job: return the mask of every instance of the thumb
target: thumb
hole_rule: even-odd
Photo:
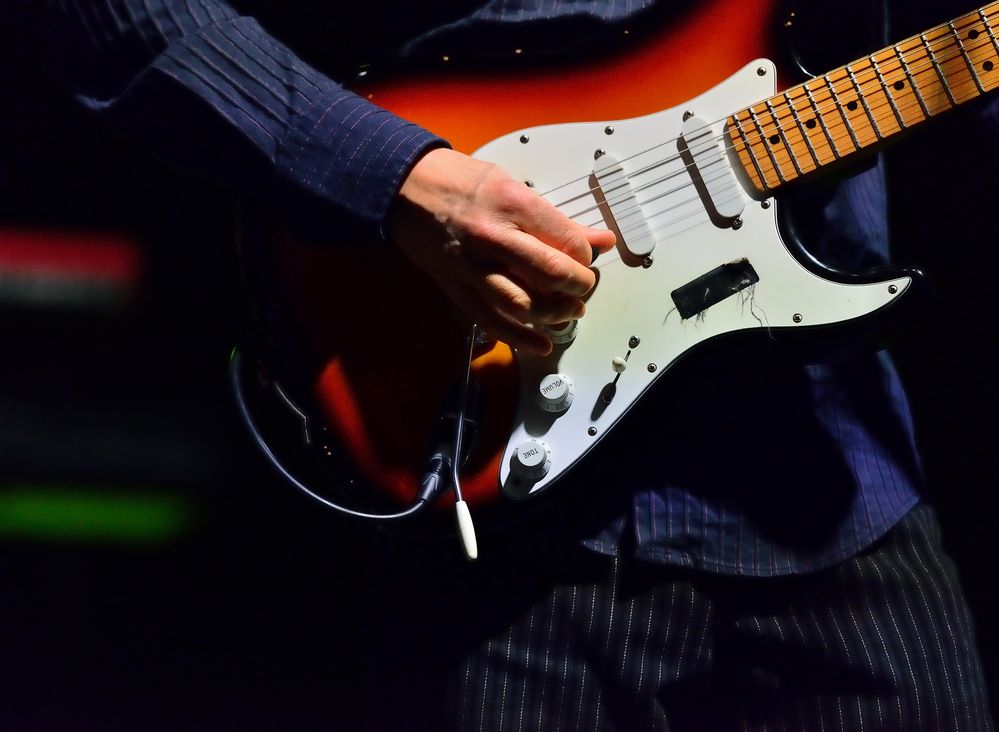
[[[600,252],[604,252],[614,247],[616,243],[616,235],[611,231],[607,229],[600,229],[587,227],[583,227],[583,233],[589,244]]]

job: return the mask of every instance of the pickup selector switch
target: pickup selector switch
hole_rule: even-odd
[[[551,450],[548,445],[539,440],[531,439],[520,444],[515,451],[512,462],[512,469],[518,477],[524,480],[535,482],[545,477],[551,468]]]
[[[566,411],[572,403],[574,392],[573,382],[566,375],[556,373],[545,376],[539,384],[538,399],[539,406],[546,412],[560,414]]]

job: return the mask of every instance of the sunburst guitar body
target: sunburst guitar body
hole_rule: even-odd
[[[594,261],[599,282],[589,297],[586,316],[556,336],[554,352],[546,357],[523,356],[494,341],[477,350],[471,376],[480,387],[480,427],[460,478],[465,497],[472,506],[538,495],[570,473],[685,354],[731,333],[753,331],[773,335],[857,321],[882,311],[910,291],[917,273],[903,270],[866,276],[839,277],[797,257],[781,240],[772,192],[784,184],[877,145],[899,132],[997,87],[996,3],[779,95],[776,71],[770,60],[777,0],[712,0],[701,2],[668,29],[621,38],[614,53],[544,68],[459,72],[442,59],[441,72],[357,89],[372,101],[444,137],[458,150],[495,162],[584,225],[606,226],[618,232],[617,248]],[[464,374],[467,325],[429,279],[392,247],[363,241],[321,248],[303,246],[285,233],[271,236],[267,265],[280,293],[276,306],[289,333],[303,345],[301,367],[322,418],[366,484],[401,505],[416,495],[443,405]]]

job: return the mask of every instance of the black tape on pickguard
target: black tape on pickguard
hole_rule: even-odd
[[[695,316],[721,301],[758,282],[759,277],[747,258],[733,262],[724,264],[714,269],[672,292],[671,296],[682,319],[687,319]]]

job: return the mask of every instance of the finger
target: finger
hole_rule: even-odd
[[[596,275],[589,267],[582,264],[565,253],[539,240],[529,233],[518,230],[509,230],[504,237],[510,241],[506,248],[509,255],[509,269],[533,291],[542,294],[581,297],[591,290],[596,282]]]
[[[605,251],[614,245],[616,239],[613,233],[606,229],[600,229],[584,226],[571,219],[548,201],[534,194],[533,201],[523,209],[523,219],[516,221],[523,229],[545,243],[567,254],[580,263],[588,267],[592,262],[595,248],[600,252]]]
[[[552,351],[552,343],[548,337],[500,310],[486,297],[484,293],[471,285],[463,284],[455,284],[449,294],[462,311],[484,330],[490,336],[502,341],[513,348],[544,356]]]
[[[479,283],[480,291],[494,307],[522,323],[531,323],[535,325],[550,325],[580,318],[585,313],[585,305],[579,298],[562,295],[549,295],[531,292],[509,277],[499,273],[491,273],[484,276]]]
[[[559,294],[575,297],[582,297],[595,285],[596,277],[592,271],[562,252],[542,242],[509,223],[492,222],[470,232],[464,243],[463,253],[467,261],[474,262],[482,273],[502,271],[510,273],[535,292],[554,295]]]
[[[586,227],[584,233],[591,246],[600,252],[604,252],[613,248],[616,243],[616,236],[613,231],[606,229],[599,229],[590,227]]]

